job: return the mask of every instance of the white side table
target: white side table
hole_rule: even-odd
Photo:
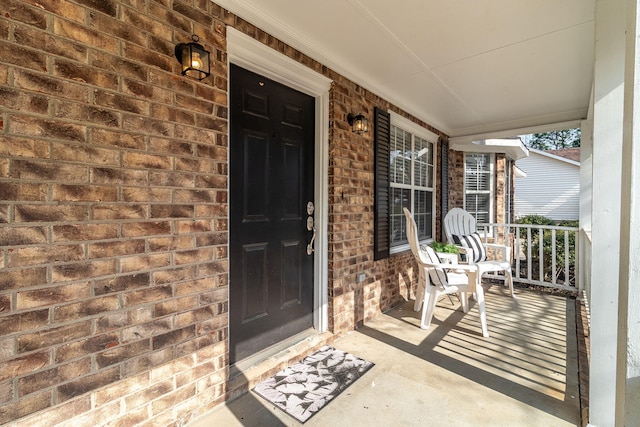
[[[443,264],[450,264],[457,265],[458,263],[458,254],[450,253],[437,252],[437,254]]]

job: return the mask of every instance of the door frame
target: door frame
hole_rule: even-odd
[[[232,27],[227,27],[227,56],[229,62],[283,84],[313,97],[315,101],[314,161],[315,165],[314,186],[315,220],[316,234],[314,257],[314,308],[313,319],[314,327],[319,334],[328,330],[328,255],[327,234],[328,212],[328,161],[329,95],[332,80],[320,74],[250,37]],[[226,93],[229,94],[229,86]]]

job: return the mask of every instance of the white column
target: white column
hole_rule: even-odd
[[[625,83],[625,104],[622,163],[620,250],[620,270],[618,352],[616,409],[616,426],[640,425],[640,239],[640,95],[640,43],[638,31],[640,20],[638,13],[638,0],[627,0],[627,25]]]
[[[589,408],[591,425],[602,427],[615,426],[616,390],[616,364],[617,350],[620,229],[622,143],[623,133],[626,0],[597,0],[595,14],[594,114],[593,145],[593,170],[592,247],[593,253],[591,278],[590,385],[590,397]]]

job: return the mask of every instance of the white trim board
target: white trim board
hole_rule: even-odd
[[[315,98],[316,117],[315,122],[315,189],[315,218],[317,237],[315,241],[314,262],[314,326],[318,332],[328,331],[328,252],[327,235],[328,213],[328,144],[329,112],[329,90],[333,81],[324,76],[231,27],[227,27],[227,54],[229,62],[237,65],[307,94]]]

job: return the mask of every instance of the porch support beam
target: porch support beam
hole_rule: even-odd
[[[627,0],[627,25],[625,81],[624,97],[625,103],[622,161],[622,185],[621,224],[619,309],[616,410],[616,426],[640,425],[640,348],[640,273],[640,204],[640,141],[640,42],[638,30],[640,23],[638,0]]]
[[[621,176],[623,133],[626,5],[627,0],[596,0],[595,16],[594,118],[593,127],[593,192],[592,221],[594,225],[592,232],[592,251],[595,256],[592,262],[590,356],[589,423],[594,426],[615,426],[616,400],[616,368],[617,348],[620,239]]]

